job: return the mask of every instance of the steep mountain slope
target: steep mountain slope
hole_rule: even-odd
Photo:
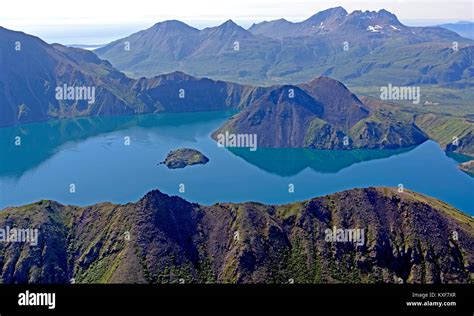
[[[139,79],[132,84],[130,88],[132,92],[140,100],[155,112],[178,112],[209,111],[233,108],[241,108],[248,105],[256,88],[251,86],[246,86],[224,81],[216,81],[205,78],[196,78],[180,72],[175,72],[150,78],[143,78]]]
[[[219,139],[219,135],[234,134],[256,134],[258,147],[306,147],[322,149],[342,149],[365,148],[373,149],[378,148],[392,149],[417,145],[427,140],[427,136],[415,125],[412,117],[385,106],[382,102],[369,99],[365,99],[365,104],[354,95],[341,83],[333,79],[321,77],[315,79],[308,83],[297,86],[277,86],[268,88],[266,93],[229,120],[211,136],[215,139]]]
[[[339,7],[320,12],[302,22],[294,23],[282,19],[253,25],[248,31],[229,21],[217,27],[198,30],[174,21],[167,21],[96,50],[98,55],[133,77],[150,76],[177,70],[194,75],[246,83],[289,83],[306,82],[317,76],[330,76],[338,80],[356,85],[379,85],[383,82],[390,82],[397,85],[454,83],[459,86],[469,84],[468,79],[472,77],[474,42],[446,29],[438,27],[408,27],[399,22],[395,15],[385,10],[375,11],[356,11],[349,13]],[[170,46],[179,51],[179,55],[169,54]],[[130,50],[123,49],[127,42],[131,44]],[[453,50],[453,42],[458,43],[458,50]],[[162,27],[169,31],[163,32]]]
[[[127,90],[132,81],[116,70],[107,62],[99,59],[95,54],[84,50],[69,48],[59,45],[49,45],[38,38],[22,33],[0,28],[0,92],[0,126],[18,123],[44,120],[51,118],[69,116],[111,114],[134,113],[141,105]],[[56,87],[61,87],[65,84],[71,86],[95,87],[95,101],[92,105],[86,100],[56,100]]]
[[[471,160],[460,164],[459,166],[460,170],[461,170],[472,176],[474,176],[474,160]]]
[[[369,115],[369,109],[353,94],[340,82],[326,77],[321,77],[314,79],[308,83],[301,85],[302,89],[321,103],[324,104],[324,112],[321,118],[339,128],[348,129],[354,125],[359,121]]]
[[[432,139],[439,143],[442,148],[447,151],[468,155],[474,157],[474,122],[469,119],[459,118],[447,116],[441,116],[432,114],[416,115],[416,124]]]
[[[22,33],[0,28],[0,111],[0,126],[6,126],[15,124],[41,121],[56,118],[83,116],[132,114],[168,111],[172,112],[217,110],[244,106],[248,96],[251,100],[253,88],[232,83],[215,81],[207,79],[199,79],[177,72],[152,78],[135,80],[129,78],[89,51],[57,45],[49,45],[38,38]],[[87,88],[94,89],[94,99],[78,98],[76,94],[71,98],[57,98],[56,89],[65,85],[69,88]]]
[[[123,69],[133,65],[141,69],[146,69],[150,65],[145,61],[148,59],[155,59],[159,62],[170,65],[164,72],[172,72],[178,69],[179,63],[182,59],[193,51],[196,39],[195,36],[199,31],[179,21],[173,20],[156,24],[146,31],[141,31],[130,36],[122,41],[115,41],[100,50],[104,54],[110,51],[119,50],[129,53],[123,54],[121,59],[117,59],[115,66],[120,65]],[[161,55],[157,56],[152,52],[159,51]]]
[[[471,218],[442,202],[411,192],[398,193],[396,189],[382,188],[352,189],[351,190],[302,202],[279,206],[269,206],[257,203],[223,204],[205,206],[189,203],[178,197],[170,197],[154,190],[136,203],[117,205],[105,203],[82,208],[45,201],[17,208],[9,208],[0,212],[0,227],[13,226],[21,228],[40,228],[38,247],[19,243],[0,243],[0,275],[2,283],[69,283],[72,278],[77,283],[275,283],[288,283],[291,278],[297,283],[372,283],[376,282],[439,283],[472,283],[474,255],[474,222]],[[326,230],[335,227],[343,229],[364,229],[363,243],[326,241]]]
[[[199,31],[181,22],[175,21],[167,21],[159,23],[148,29],[111,43],[95,51],[101,58],[111,60],[116,67],[134,77],[144,76],[148,77],[172,71],[180,71],[201,76],[215,75],[214,78],[225,79],[250,76],[264,76],[266,69],[270,66],[279,47],[278,41],[254,35],[236,24],[230,20],[221,25],[204,29]],[[124,50],[125,45],[130,45],[130,50]],[[169,53],[175,51],[179,54]]]

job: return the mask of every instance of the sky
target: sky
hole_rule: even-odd
[[[354,10],[379,10],[383,8],[395,13],[401,21],[409,25],[426,25],[463,20],[474,21],[474,0],[335,0],[331,1],[315,0],[148,0],[81,0],[73,2],[61,0],[14,0],[12,1],[2,1],[0,12],[0,25],[7,28],[24,31],[28,33],[40,36],[51,42],[56,38],[80,43],[91,42],[91,39],[102,40],[119,36],[124,36],[164,20],[178,19],[198,28],[217,25],[228,19],[232,19],[243,27],[247,27],[256,22],[281,18],[285,18],[291,21],[300,21],[305,19],[319,11],[340,5],[350,12]]]

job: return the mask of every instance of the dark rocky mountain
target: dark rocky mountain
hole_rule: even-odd
[[[339,7],[320,12],[301,22],[290,22],[283,19],[255,24],[247,31],[230,21],[216,27],[197,30],[174,21],[162,22],[151,28],[129,36],[96,50],[98,55],[133,77],[150,76],[178,70],[193,75],[253,84],[273,84],[306,82],[318,76],[329,76],[345,83],[360,86],[380,85],[381,82],[402,85],[425,84],[448,84],[466,87],[472,77],[473,67],[474,42],[446,29],[438,27],[408,27],[399,22],[395,15],[385,10],[347,13],[345,9]],[[458,50],[453,50],[453,41],[458,43]],[[130,51],[123,49],[126,43],[130,43]],[[160,30],[166,25],[167,33]]]
[[[301,37],[328,34],[334,34],[348,32],[359,37],[368,35],[371,33],[378,33],[387,36],[393,35],[394,32],[406,32],[411,30],[400,23],[395,15],[385,10],[380,10],[379,12],[371,11],[355,11],[349,14],[343,7],[337,7],[322,11],[303,21],[294,23],[280,20],[265,22],[252,25],[249,31],[253,33],[273,38],[281,39],[289,37]]]
[[[399,194],[395,188],[369,188],[351,190],[292,204],[275,206],[252,203],[229,204],[223,203],[207,206],[190,203],[178,197],[171,197],[154,190],[136,203],[117,205],[106,203],[85,207],[66,206],[50,201],[43,201],[17,208],[8,208],[0,212],[0,227],[36,228],[40,229],[37,247],[19,243],[0,243],[0,279],[2,283],[69,283],[72,278],[77,283],[249,283],[288,283],[291,278],[297,283],[471,283],[474,269],[474,222],[472,218],[442,202],[410,191]],[[335,227],[343,229],[364,229],[363,243],[326,241],[326,230]]]
[[[339,128],[345,129],[349,129],[362,119],[363,119],[369,116],[369,109],[353,94],[347,89],[345,85],[338,81],[325,77],[321,77],[314,79],[308,83],[301,85],[302,89],[322,104],[324,104],[324,111],[321,117],[322,119]]]
[[[277,86],[268,88],[266,93],[227,122],[223,126],[213,133],[213,138],[218,139],[219,135],[232,134],[256,134],[258,147],[305,147],[323,149],[342,149],[365,148],[373,149],[377,148],[392,149],[417,145],[429,139],[414,123],[413,118],[387,106],[377,100],[365,99],[365,104],[353,94],[341,83],[332,79],[323,77],[315,79],[308,83],[297,86]]]
[[[217,81],[205,78],[196,78],[180,72],[175,72],[150,78],[142,78],[134,81],[130,88],[133,94],[151,110],[145,112],[181,112],[208,111],[228,109],[239,109],[246,106],[251,102],[255,87],[236,84],[231,82]]]

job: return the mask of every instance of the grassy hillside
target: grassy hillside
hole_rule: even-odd
[[[17,208],[8,208],[0,212],[0,227],[38,228],[40,232],[38,246],[19,243],[0,243],[0,279],[2,283],[70,283],[72,278],[77,283],[286,283],[291,279],[298,283],[373,283],[377,282],[400,283],[471,283],[474,260],[474,223],[473,219],[443,202],[409,191],[402,193],[390,188],[367,188],[350,190],[306,201],[279,206],[265,205],[258,203],[223,203],[207,206],[189,203],[179,197],[170,197],[154,190],[137,202],[120,205],[104,203],[86,207],[64,206],[48,200]],[[346,229],[364,229],[363,244],[326,240],[326,230],[335,227]]]
[[[449,116],[442,116],[431,114],[426,114],[416,116],[416,124],[424,131],[428,134],[430,138],[438,142],[444,149],[458,153],[474,156],[474,145],[469,137],[474,133],[474,121],[469,119]],[[455,145],[456,139],[458,139],[459,145]]]
[[[474,89],[469,87],[462,89],[463,88],[446,87],[435,85],[420,85],[421,99],[420,104],[414,104],[410,101],[390,101],[396,104],[401,108],[418,113],[425,114],[431,113],[439,115],[449,115],[457,117],[461,117],[474,118],[474,108],[471,101],[474,100]],[[348,87],[355,93],[360,96],[367,96],[380,99],[380,91],[382,84],[375,86],[360,86],[348,84]]]

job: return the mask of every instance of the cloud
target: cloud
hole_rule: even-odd
[[[141,0],[115,0],[112,5],[110,1],[83,0],[65,5],[64,0],[16,0],[3,2],[0,14],[0,24],[16,23],[45,24],[105,24],[135,22],[158,21],[169,19],[196,20],[243,19],[252,19],[256,21],[284,17],[291,20],[301,20],[318,11],[337,6],[343,6],[349,11],[358,10],[378,10],[384,8],[395,13],[402,19],[444,19],[473,20],[473,5],[471,0],[452,0],[448,1],[436,0],[343,0],[335,1],[301,0],[207,0],[194,1],[190,0],[157,1]]]

